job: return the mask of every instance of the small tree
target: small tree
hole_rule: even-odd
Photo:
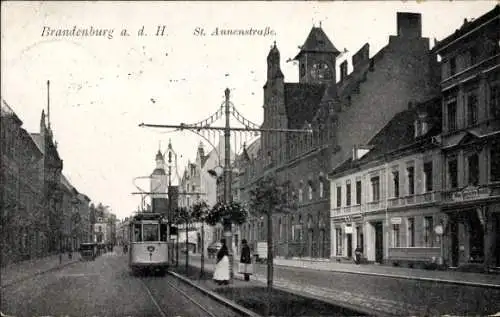
[[[219,223],[223,224],[228,223],[240,225],[244,223],[248,216],[248,212],[244,206],[239,202],[233,201],[228,204],[221,202],[216,203],[208,213],[206,217],[206,223],[213,226]],[[233,257],[229,255],[229,261],[230,275],[232,279],[233,265]],[[232,244],[228,247],[232,250]],[[229,253],[232,254],[232,252]]]
[[[185,224],[186,240],[185,245],[186,243],[186,263],[185,261],[186,269],[186,274],[188,274],[189,260],[189,255],[188,248],[189,240],[188,233],[189,235],[188,229],[189,225],[192,221],[192,209],[184,207],[179,207],[181,208],[177,208],[176,217],[176,224]]]
[[[201,222],[201,266],[200,277],[203,277],[204,273],[204,257],[205,247],[204,234],[205,236],[204,229],[204,225],[207,220],[208,215],[210,211],[209,207],[205,201],[199,201],[193,205],[192,210],[191,217],[194,222]]]
[[[250,207],[252,214],[257,216],[266,215],[267,219],[267,276],[268,298],[270,300],[272,291],[273,281],[273,249],[272,226],[272,214],[276,212],[287,212],[294,206],[286,198],[286,188],[278,183],[274,175],[269,173],[257,181],[250,193]],[[270,302],[268,302],[268,313],[270,312]]]

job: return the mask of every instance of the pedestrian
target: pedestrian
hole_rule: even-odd
[[[221,243],[222,245],[220,249],[217,254],[217,263],[215,269],[213,278],[216,283],[220,285],[224,284],[225,285],[229,285],[229,254],[225,239],[221,239]]]
[[[240,260],[239,267],[239,272],[244,275],[244,279],[245,281],[249,281],[250,279],[250,275],[253,274],[253,268],[251,262],[251,252],[246,239],[241,240],[242,247]]]
[[[358,247],[355,250],[355,264],[360,264],[361,260],[362,250],[360,246],[356,246]]]

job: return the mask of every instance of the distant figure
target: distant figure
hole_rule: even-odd
[[[243,239],[241,243],[242,243],[241,258],[240,256],[239,272],[243,274],[244,275],[244,279],[245,281],[249,281],[250,275],[253,274],[253,268],[251,264],[251,252],[246,239]]]
[[[357,246],[356,250],[355,248],[355,262],[356,264],[360,264],[361,260],[362,250],[360,246]]]
[[[220,285],[224,284],[228,286],[230,277],[229,270],[229,254],[225,239],[221,239],[222,246],[217,254],[217,263],[215,269],[213,278],[216,283]]]

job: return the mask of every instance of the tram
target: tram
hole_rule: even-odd
[[[129,224],[130,228],[129,251],[129,266],[133,274],[137,274],[140,271],[158,271],[162,274],[165,274],[168,268],[169,258],[168,246],[169,229],[168,222],[159,213],[143,212],[133,216]]]

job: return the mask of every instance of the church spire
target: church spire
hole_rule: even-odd
[[[278,78],[282,78],[284,77],[282,72],[280,68],[280,53],[277,47],[276,42],[275,40],[274,42],[267,57],[267,62],[268,66],[267,77],[269,79]]]

